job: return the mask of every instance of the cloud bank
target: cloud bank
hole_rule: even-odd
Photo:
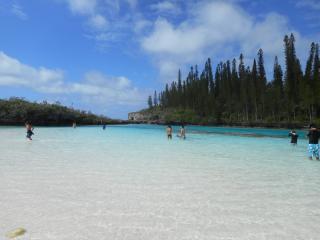
[[[154,22],[152,31],[147,35],[142,38],[141,45],[143,49],[151,55],[159,69],[161,78],[167,81],[171,81],[176,77],[178,68],[184,66],[204,62],[205,58],[210,57],[216,58],[217,55],[219,61],[224,60],[239,56],[241,52],[249,59],[253,59],[260,47],[264,50],[267,64],[271,67],[274,56],[279,55],[282,57],[284,35],[293,32],[297,40],[297,49],[298,53],[307,53],[307,49],[310,42],[302,37],[298,32],[291,28],[286,17],[275,12],[271,12],[259,19],[254,18],[247,12],[236,4],[231,2],[213,1],[200,4],[194,4],[190,17],[176,24],[165,18],[159,18]]]
[[[267,71],[272,72],[273,58],[277,55],[283,64],[283,39],[285,34],[295,33],[297,52],[303,63],[311,41],[303,36],[291,26],[288,17],[275,12],[269,12],[263,15],[255,16],[240,5],[241,2],[249,2],[245,0],[234,0],[222,1],[218,0],[180,1],[174,0],[152,1],[147,3],[136,0],[62,0],[68,3],[71,12],[85,16],[87,23],[91,30],[88,36],[99,44],[115,43],[119,44],[128,42],[128,36],[131,42],[136,41],[143,53],[147,53],[159,72],[159,78],[165,82],[169,82],[175,79],[179,68],[186,70],[190,65],[203,64],[206,58],[211,57],[213,62],[236,58],[242,53],[249,62],[245,63],[249,65],[261,47],[264,51]],[[319,3],[314,0],[299,0],[293,6],[318,9]]]
[[[0,52],[0,86],[22,87],[42,93],[49,94],[61,94],[68,95],[75,94],[86,100],[96,104],[99,103],[106,105],[140,105],[145,102],[145,93],[132,85],[131,81],[127,78],[122,76],[116,77],[111,77],[96,71],[87,72],[82,80],[77,82],[68,82],[66,81],[62,70],[45,68],[43,67],[35,68],[22,63],[16,59],[9,56],[2,52]]]

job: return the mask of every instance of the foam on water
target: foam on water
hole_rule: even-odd
[[[108,126],[104,132],[101,127],[55,128],[36,128],[33,142],[24,139],[24,128],[0,127],[0,239],[4,239],[5,234],[12,229],[23,227],[28,231],[23,239],[130,239],[161,240],[202,239],[256,239],[318,239],[320,232],[320,162],[307,160],[306,155],[307,142],[301,132],[298,146],[292,147],[286,137],[288,131],[282,130],[187,127],[187,140],[183,141],[175,137],[170,142],[166,138],[164,128],[159,126],[138,125]],[[218,134],[222,132],[258,134],[269,137],[260,138]]]

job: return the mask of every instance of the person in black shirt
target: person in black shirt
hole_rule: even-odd
[[[26,122],[25,124],[26,130],[27,128],[27,133],[26,137],[30,140],[32,140],[32,135],[34,135],[33,130],[35,128],[33,128],[31,123],[30,122]]]
[[[299,136],[298,135],[295,130],[292,130],[289,134],[288,136],[291,137],[291,142],[293,145],[297,145],[297,141]]]
[[[307,135],[309,139],[308,152],[309,159],[312,160],[312,157],[315,156],[318,161],[319,159],[319,142],[320,134],[318,130],[315,126],[311,124],[310,127],[309,131]]]

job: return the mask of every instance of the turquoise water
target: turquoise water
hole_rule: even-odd
[[[299,132],[300,137],[298,146],[289,145],[288,130],[203,127],[187,126],[187,137],[185,141],[175,137],[170,141],[166,139],[164,127],[151,125],[125,125],[121,126],[108,126],[104,132],[101,127],[55,128],[36,128],[32,142],[24,139],[25,129],[17,127],[0,127],[0,240],[9,230],[23,226],[28,232],[22,239],[187,239],[309,239],[318,239],[320,219],[320,162],[307,160],[306,153],[307,142],[304,131]]]

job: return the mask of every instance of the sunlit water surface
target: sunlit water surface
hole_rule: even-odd
[[[229,240],[283,239],[296,240],[320,239],[320,162],[307,160],[306,153],[307,143],[304,132],[300,132],[299,144],[295,147],[289,144],[288,130],[278,130],[196,127],[187,127],[187,140],[181,140],[175,136],[170,142],[166,139],[164,126],[130,125],[128,126],[108,126],[104,132],[101,127],[55,128],[36,128],[33,141],[26,141],[25,136],[25,129],[16,127],[0,127],[0,239],[4,239],[7,232],[18,227],[26,228],[28,233],[19,239],[44,240],[48,239],[69,240],[105,239],[138,240],[228,239]]]

